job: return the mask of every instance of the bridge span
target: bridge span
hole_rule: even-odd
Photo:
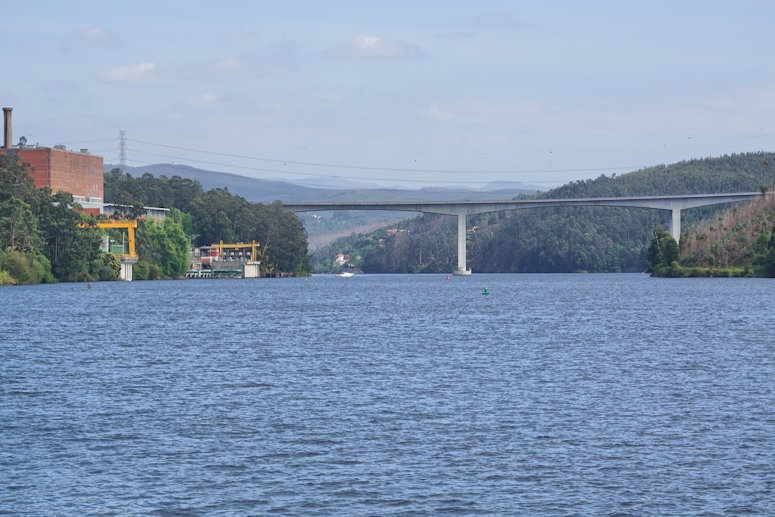
[[[283,203],[284,208],[296,212],[348,210],[368,210],[401,211],[455,215],[458,221],[458,267],[454,273],[460,275],[471,274],[466,267],[466,216],[483,213],[522,209],[545,207],[588,206],[605,206],[636,207],[671,211],[670,233],[678,242],[680,238],[681,226],[681,210],[709,205],[729,203],[749,200],[762,195],[761,191],[738,193],[655,196],[564,199],[540,199],[493,201],[448,201],[364,202],[342,202],[334,203],[320,202],[298,203]]]

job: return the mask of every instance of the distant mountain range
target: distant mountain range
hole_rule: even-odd
[[[169,178],[177,176],[198,181],[205,191],[217,188],[225,188],[251,202],[270,203],[278,200],[286,203],[297,202],[440,201],[495,200],[510,200],[522,194],[533,194],[543,189],[539,187],[515,182],[496,182],[484,189],[458,188],[427,188],[416,189],[384,188],[364,182],[357,182],[335,178],[317,181],[317,186],[302,185],[284,181],[276,181],[253,178],[235,174],[205,170],[188,166],[168,163],[126,168],[126,172],[136,178],[148,173],[156,177],[165,176]],[[314,249],[326,244],[337,238],[355,233],[369,232],[418,215],[410,212],[360,211],[341,212],[299,213],[307,232],[310,247]],[[119,166],[114,164],[106,164],[103,169],[108,172]]]
[[[226,188],[232,193],[241,196],[249,201],[264,203],[277,201],[288,202],[310,202],[314,201],[327,202],[382,201],[457,201],[487,199],[511,199],[521,194],[533,194],[544,189],[537,186],[515,182],[500,181],[492,183],[481,189],[474,189],[463,187],[407,189],[393,188],[383,188],[363,182],[356,182],[335,178],[319,182],[316,187],[284,181],[276,181],[253,178],[235,174],[205,170],[179,164],[155,164],[141,167],[127,167],[126,172],[137,178],[148,172],[156,177],[164,176],[168,177],[177,176],[198,181],[205,191],[217,188]],[[104,170],[108,172],[119,166],[105,163]]]

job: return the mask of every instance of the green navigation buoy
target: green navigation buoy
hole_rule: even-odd
[[[485,285],[483,293],[484,295],[488,295],[490,294],[487,287]]]

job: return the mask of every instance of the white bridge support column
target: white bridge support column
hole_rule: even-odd
[[[458,272],[462,273],[466,273],[466,214],[464,213],[457,214],[458,222],[457,242],[458,268]]]
[[[133,281],[133,263],[129,262],[121,262],[121,269],[119,279],[126,281]]]
[[[677,243],[680,243],[681,223],[681,208],[671,208],[671,214],[670,233]]]

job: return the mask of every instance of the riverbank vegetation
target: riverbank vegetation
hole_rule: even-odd
[[[307,274],[311,271],[306,238],[300,221],[295,214],[283,210],[280,204],[254,204],[221,188],[204,192],[198,182],[178,177],[157,177],[147,174],[137,179],[114,170],[105,175],[105,201],[122,205],[119,216],[138,220],[135,245],[140,260],[133,267],[133,279],[180,278],[187,271],[190,244],[207,245],[216,243],[259,242],[259,259],[264,273],[285,272]],[[49,189],[36,189],[26,167],[13,156],[0,157],[0,284],[27,284],[75,281],[116,280],[120,273],[120,264],[114,255],[100,252],[101,236],[106,233],[116,242],[122,242],[120,231],[98,229],[93,216],[82,214],[70,194],[65,192],[52,193]],[[170,208],[168,215],[161,222],[144,218],[146,206]]]
[[[669,227],[669,212],[648,209],[609,207],[564,207],[560,208],[542,208],[468,216],[467,262],[474,272],[511,273],[561,272],[642,272],[648,269],[647,251],[656,229]],[[735,192],[755,192],[775,184],[775,153],[758,152],[686,161],[670,165],[660,165],[620,175],[602,175],[595,179],[575,181],[536,196],[519,196],[525,199],[606,197]],[[363,234],[355,234],[316,250],[313,256],[315,272],[336,272],[335,256],[340,253],[347,254],[364,272],[419,273],[448,273],[456,262],[456,217],[425,214],[399,223],[391,228]],[[718,205],[682,211],[682,225],[686,229],[724,211],[726,206]]]
[[[191,179],[144,174],[137,179],[116,169],[105,175],[105,201],[122,206],[123,217],[140,218],[136,236],[139,261],[134,268],[135,279],[174,278],[185,274],[189,243],[200,245],[258,241],[262,271],[269,274],[277,272],[308,274],[312,269],[304,230],[298,216],[283,209],[281,203],[253,204],[223,188],[204,191],[199,183]],[[669,212],[634,208],[598,207],[564,207],[511,211],[468,216],[467,263],[476,272],[616,272],[658,270],[649,259],[649,249],[658,229],[669,226]],[[26,168],[12,157],[0,156],[0,283],[27,283],[108,279],[117,277],[116,261],[98,251],[102,231],[89,225],[91,218],[69,208],[76,206],[70,194],[34,188]],[[775,238],[770,207],[758,215],[740,204],[727,213],[723,205],[684,210],[679,260],[662,263],[663,270],[676,275],[750,275],[775,276]],[[775,154],[760,152],[689,161],[652,167],[625,174],[578,181],[524,199],[602,197],[754,191],[771,189],[775,182]],[[374,232],[350,235],[316,251],[314,258],[316,272],[333,272],[344,267],[370,273],[447,273],[456,265],[456,217],[426,214]],[[141,219],[145,206],[172,208],[168,217],[159,223]],[[338,254],[350,256],[346,265],[334,260]]]
[[[226,189],[212,189],[205,192],[197,181],[176,176],[169,178],[145,174],[137,178],[114,169],[105,175],[105,201],[123,206],[124,216],[134,218],[144,214],[143,206],[173,208],[162,224],[139,220],[137,244],[140,260],[135,267],[135,279],[169,278],[184,275],[188,262],[188,242],[198,247],[221,243],[259,242],[258,257],[263,272],[267,274],[278,272],[306,275],[311,272],[306,236],[300,220],[294,213],[283,210],[279,202],[270,204],[252,203]]]
[[[764,188],[762,195],[744,204],[738,204],[701,222],[680,236],[680,248],[675,244],[676,253],[667,257],[652,253],[652,249],[665,249],[664,230],[657,229],[649,247],[649,260],[650,270],[654,276],[679,277],[693,276],[714,277],[743,277],[748,276],[775,277],[775,196],[766,195],[768,189]]]
[[[109,267],[114,263],[102,255],[99,248],[100,236],[98,229],[80,227],[89,218],[70,208],[76,206],[71,195],[62,191],[54,194],[48,189],[35,189],[26,167],[18,162],[15,156],[0,155],[0,284],[18,284],[51,283],[59,281],[83,281],[102,278],[108,275],[117,277],[119,272]]]

